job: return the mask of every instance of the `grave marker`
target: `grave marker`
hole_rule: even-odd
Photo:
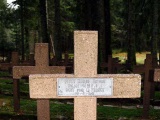
[[[21,60],[21,64],[18,66],[34,66],[35,64],[34,58],[34,54],[32,53],[29,54],[29,59],[22,61]]]
[[[154,69],[154,82],[155,82],[159,83],[160,81],[160,69]]]
[[[154,83],[152,82],[153,80],[153,76],[152,72],[153,74],[152,70],[154,69],[153,60],[153,58],[151,54],[147,54],[146,57],[144,64],[144,65],[135,66],[135,68],[133,70],[134,74],[135,73],[141,74],[144,73],[144,89],[143,104],[143,111],[142,116],[144,119],[148,119],[149,117],[150,101],[152,95],[153,97],[154,93]]]
[[[141,79],[140,75],[134,74],[97,74],[97,63],[98,33],[95,31],[75,31],[74,34],[74,70],[74,74],[44,74],[30,75],[29,77],[30,97],[36,99],[57,99],[74,98],[74,120],[96,120],[97,102],[97,98],[135,98],[140,97],[141,85]],[[69,92],[73,92],[70,95]],[[38,119],[43,120],[43,118]]]
[[[160,69],[155,69],[154,72],[154,81],[156,82],[160,82]]]
[[[102,68],[107,68],[107,73],[110,74],[116,74],[118,71],[119,70],[126,67],[124,64],[120,64],[119,61],[119,59],[117,58],[112,58],[112,55],[109,55],[108,58],[108,62],[106,63],[107,62],[103,62],[101,65]]]
[[[11,57],[11,62],[9,63],[1,63],[0,66],[0,70],[8,70],[12,68],[14,66],[19,64],[19,57],[18,52],[12,52]]]
[[[64,64],[64,66],[71,65],[73,64],[73,59],[70,59],[69,57],[69,53],[67,52],[65,52],[64,57],[64,59],[62,59],[62,64]]]
[[[13,67],[13,71],[14,87],[14,109],[17,113],[20,109],[19,85],[19,79],[23,78],[21,77],[29,76],[31,74],[53,74],[57,73],[58,74],[65,73],[65,67],[61,66],[49,66],[49,61],[48,48],[48,44],[46,43],[36,43],[35,48],[35,66],[15,66]],[[50,118],[49,111],[44,111],[44,108],[49,108],[49,100],[41,99],[42,100],[38,100],[37,103],[38,114],[44,118],[46,119]]]
[[[68,57],[70,56],[69,55],[68,52],[65,52],[64,57],[65,58],[59,61],[56,60],[56,58],[54,58],[50,61],[51,65],[65,66],[66,68],[66,73],[73,73],[73,57],[72,59]]]

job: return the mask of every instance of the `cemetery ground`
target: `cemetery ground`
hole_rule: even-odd
[[[21,100],[20,107],[21,105],[21,110],[19,113],[15,113],[13,107],[13,82],[12,77],[7,77],[12,75],[7,72],[0,72],[0,120],[35,120],[37,119],[36,112],[36,100],[30,99],[29,96],[29,88],[28,81],[24,79],[20,79],[20,90]],[[100,120],[141,120],[142,113],[142,109],[143,91],[141,97],[142,98],[132,99],[98,99],[97,115],[97,119]],[[73,101],[72,99],[68,99],[66,100],[50,100],[50,107],[51,119],[56,120],[73,120],[73,111]],[[150,114],[150,120],[160,120],[160,106],[158,110],[154,105],[151,105]],[[160,100],[160,91],[157,91],[155,95],[155,100]],[[139,63],[145,59],[143,54],[140,54],[138,61],[140,61]],[[125,54],[120,58],[121,60],[125,58]],[[113,55],[116,56],[117,54]]]
[[[36,120],[36,100],[33,100],[29,98],[29,94],[28,90],[29,90],[28,86],[29,86],[27,82],[24,80],[20,80],[21,101],[21,112],[19,113],[15,113],[13,109],[13,103],[12,80],[8,79],[1,78],[0,83],[0,93],[1,91],[0,98],[0,120]],[[142,103],[142,97],[139,99],[98,99],[98,108],[97,112],[98,120],[129,120],[127,119],[134,120],[140,120],[142,112],[142,107],[141,109]],[[51,119],[56,120],[73,120],[73,104],[72,99],[68,100],[52,100],[50,101],[51,105]],[[160,118],[159,113],[160,115],[160,109],[155,109],[151,106],[150,115],[151,120],[159,120]],[[160,99],[160,92],[156,92],[156,99]],[[4,74],[4,71],[3,73],[0,74]]]

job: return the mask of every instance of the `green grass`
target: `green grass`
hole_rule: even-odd
[[[127,109],[114,107],[110,108],[112,107],[98,107],[98,113],[99,119],[105,120],[106,119],[118,120],[120,118],[134,119],[133,120],[140,118],[141,116],[141,109]]]
[[[110,108],[112,107],[98,107],[98,119],[101,120],[117,120],[121,118],[125,118],[125,120],[127,119],[128,120],[137,120],[141,118],[142,113],[142,109],[138,108],[139,109],[127,109],[114,107]],[[158,110],[150,109],[150,120],[159,120],[160,118],[159,113],[160,115],[160,110]]]
[[[9,72],[5,71],[1,71],[0,73],[0,77],[9,76],[11,75]]]
[[[3,116],[8,116],[11,118],[17,116],[23,118],[21,119],[25,118],[29,120],[34,120],[36,115],[36,100],[30,99],[28,98],[29,92],[29,87],[28,82],[27,84],[25,80],[20,80],[20,89],[21,93],[26,93],[21,95],[21,111],[18,116],[13,110],[13,80],[0,79],[0,93],[3,93],[1,94],[0,95],[0,118]],[[121,119],[130,120],[136,120],[140,119],[142,114],[142,110],[141,108],[131,109],[125,109],[120,107],[122,106],[116,107],[112,107],[98,106],[97,109],[97,119],[100,120],[117,120],[121,118]],[[60,119],[60,116],[65,116],[66,119],[71,120],[73,119],[74,110],[73,112],[74,107],[73,105],[63,104],[56,104],[55,101],[57,100],[51,100],[50,103],[51,103],[50,106],[51,120]],[[151,120],[160,120],[160,110],[156,110],[152,108],[150,110],[150,116]],[[142,54],[138,53],[136,54],[137,58],[137,63],[139,64],[143,64],[144,62],[145,57],[147,53],[148,52],[143,52]],[[113,57],[119,57],[119,59],[123,61],[126,60],[127,56],[126,53],[118,53],[122,51],[115,51],[113,55]],[[5,76],[9,76],[11,75],[7,72],[0,72],[0,77]],[[155,93],[155,99],[160,99],[160,93],[159,91]],[[130,103],[125,103],[125,105],[133,105]],[[73,57],[73,53],[68,56]],[[1,105],[4,103],[5,103],[5,105]],[[143,93],[142,91],[142,95],[143,97]]]
[[[74,108],[73,105],[63,104],[57,104],[53,103],[54,101],[53,100],[49,103],[51,103],[50,109],[51,117],[52,119],[57,118],[61,117],[59,116],[64,116],[66,118],[70,120],[73,119],[73,112],[74,114],[73,109]]]
[[[11,84],[12,80],[0,80],[0,91],[3,92],[10,94],[14,93],[13,92],[13,86],[12,82]]]
[[[121,118],[122,120],[122,118],[126,120],[137,120],[141,118],[142,113],[142,109],[140,108],[130,109],[126,109],[119,107],[112,107],[98,106],[97,109],[97,120],[117,120]],[[51,100],[50,103],[51,107],[50,105],[51,120],[54,120],[60,118],[60,116],[64,116],[65,118],[69,120],[73,120],[73,115],[74,111],[73,110],[74,106],[73,105],[63,104],[57,104],[53,102],[56,100]],[[31,120],[35,118],[36,114],[36,100],[28,99],[21,99],[21,111],[18,116],[30,118],[29,120]],[[6,100],[10,101],[5,105],[7,106],[0,107],[0,116],[8,115],[11,117],[17,116],[17,114],[13,112],[13,107],[12,105],[13,101],[11,97],[6,99]],[[160,110],[156,110],[152,109],[150,111],[150,120],[159,120],[160,118],[159,113],[160,115]]]
[[[13,94],[13,80],[12,79],[8,80],[2,79],[0,81],[0,91],[7,94]],[[24,81],[26,80],[22,79],[20,81],[20,89],[21,93],[26,93],[27,94],[28,93],[29,94],[28,90],[29,92],[29,84]]]
[[[160,91],[156,92],[155,93],[155,99],[160,100]]]

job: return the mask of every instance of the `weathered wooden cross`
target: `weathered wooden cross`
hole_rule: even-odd
[[[30,54],[30,58],[29,61],[25,61],[24,63],[24,61],[20,62],[19,57],[19,56],[18,52],[12,52],[11,58],[11,62],[9,63],[0,63],[0,70],[6,70],[4,71],[11,70],[13,66],[22,66],[33,65],[34,63],[33,59],[32,58],[33,54]]]
[[[38,74],[30,75],[29,77],[30,97],[36,99],[57,99],[74,98],[74,120],[96,120],[97,98],[135,98],[140,97],[141,85],[141,79],[140,75],[136,74],[97,74],[97,60],[98,36],[98,32],[94,31],[75,31],[74,34],[74,74]],[[38,119],[43,120],[43,118]]]
[[[19,79],[21,79],[23,77],[29,76],[31,74],[53,74],[57,73],[58,74],[65,73],[65,67],[61,66],[49,66],[49,61],[48,48],[48,44],[46,43],[36,43],[35,48],[35,66],[14,66],[13,69],[13,73],[14,85],[13,89],[14,93],[14,109],[17,113],[20,109],[20,103],[19,86]],[[44,111],[44,107],[45,108],[49,108],[49,100],[41,99],[42,100],[38,100],[37,103],[38,114],[42,116],[47,119],[50,118],[49,111]],[[45,109],[47,110],[49,109]]]
[[[102,68],[107,68],[107,73],[110,74],[117,73],[118,71],[119,70],[125,67],[125,65],[119,63],[119,62],[118,58],[113,58],[110,54],[108,57],[108,62],[106,63],[107,62],[103,62],[101,65]]]
[[[143,111],[142,116],[144,119],[148,119],[149,118],[149,114],[150,104],[151,95],[154,95],[154,84],[152,78],[153,80],[153,76],[152,71],[154,68],[154,67],[153,63],[156,63],[154,62],[153,61],[153,56],[151,54],[147,54],[146,57],[144,64],[145,65],[139,65],[134,67],[133,72],[139,74],[145,73],[144,74],[144,88],[143,103]]]
[[[66,67],[66,73],[73,73],[73,59],[70,59],[69,56],[68,52],[65,52],[64,57],[65,58],[60,61],[57,61],[56,58],[51,59],[50,63],[53,65],[64,66]]]
[[[154,82],[155,82],[159,83],[160,81],[160,69],[156,68],[158,69],[154,69]]]
[[[11,62],[9,63],[1,63],[0,66],[0,70],[8,70],[14,66],[19,64],[19,59],[18,52],[12,52],[11,58]]]

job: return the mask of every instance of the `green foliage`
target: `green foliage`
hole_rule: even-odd
[[[74,0],[60,0],[60,6],[61,28],[61,38],[63,43],[61,49],[73,51],[73,31],[77,29],[85,29],[84,25],[89,18],[91,19],[96,18],[92,22],[96,23],[101,29],[99,36],[99,40],[103,38],[105,31],[101,31],[104,29],[104,20],[102,17],[104,13],[103,2],[105,1],[101,0],[94,3],[90,3],[90,5],[95,6],[91,8],[97,8],[97,10],[86,11],[90,9],[83,9],[86,8],[86,4],[84,0],[80,1]],[[20,16],[20,0],[16,0],[12,3],[19,6],[16,9],[6,4],[4,0],[0,0],[0,20],[1,26],[0,34],[1,32],[0,41],[1,42],[0,49],[2,50],[4,46],[13,46],[6,48],[11,50],[15,49],[20,52],[22,47],[21,41]],[[135,30],[133,31],[136,42],[136,51],[140,52],[146,50],[151,50],[152,26],[152,8],[153,2],[150,0],[144,0],[140,1],[133,1],[134,7],[133,12],[132,10],[133,16],[133,21]],[[127,22],[128,16],[127,0],[110,0],[111,25],[112,45],[111,43],[112,49],[121,49],[126,50],[127,46]],[[39,0],[24,0],[24,9],[23,13],[24,21],[24,29],[28,29],[29,33],[33,30],[38,33],[37,37],[35,41],[40,41],[40,32],[41,34],[40,25],[39,2]],[[55,9],[54,0],[47,0],[48,28],[48,33],[54,38],[56,31],[54,31],[55,25],[55,19],[54,17],[55,13]],[[27,47],[29,43],[27,42],[33,40],[30,35],[25,33],[25,45],[26,51],[29,51]],[[91,14],[86,21],[85,16]],[[93,27],[98,28],[95,24]],[[93,23],[88,23],[91,24]]]
[[[68,50],[67,51],[72,49],[73,51],[73,47],[71,48],[67,48],[68,46],[66,45],[71,44],[72,44],[71,46],[73,46],[73,36],[73,32],[76,28],[75,16],[75,12],[76,6],[75,0],[69,0],[71,1],[67,0],[68,1],[64,0],[61,0],[60,2],[61,18],[61,30],[62,34],[61,36],[63,43],[64,41],[64,46],[62,47],[66,48],[63,50]],[[66,51],[62,51],[64,52]]]
[[[61,21],[62,27],[62,32],[65,33],[64,36],[69,36],[71,32],[72,34],[73,32],[73,31],[75,28],[74,15],[74,11],[73,11],[75,7],[75,4],[73,0],[69,1],[61,0],[61,4],[60,2],[61,6],[61,12],[62,16],[61,20],[63,21]]]
[[[124,27],[125,22],[124,19],[124,9],[123,0],[111,0],[110,4],[111,12],[111,32],[112,38],[111,36],[112,40],[112,48],[124,48],[125,44],[125,38],[126,40],[125,35],[126,31]]]
[[[10,9],[8,9],[6,3],[4,2],[0,4],[0,49],[1,53],[5,54],[4,53],[6,52],[14,50],[13,49],[13,42],[9,40],[9,35],[8,37],[9,31],[9,21],[10,23],[9,19],[8,21],[10,14],[9,15]]]
[[[152,1],[150,0],[144,0],[140,1],[133,1],[133,5],[132,16],[133,16],[132,21],[134,29],[134,31],[132,31],[132,35],[133,33],[135,38],[136,44],[136,51],[139,52],[147,50],[151,50],[151,43],[152,31],[151,33],[152,27],[152,19],[153,15],[152,10]],[[126,37],[127,33],[127,25],[128,13],[127,0],[110,0],[111,4],[110,3],[111,9],[111,21],[112,39],[112,47],[117,49],[118,48],[126,49],[127,45]]]

